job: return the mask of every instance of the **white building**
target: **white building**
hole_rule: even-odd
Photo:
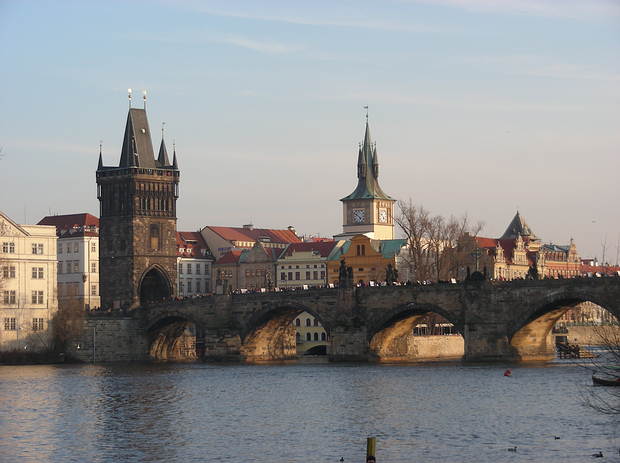
[[[302,355],[305,354],[324,355],[327,353],[328,341],[328,337],[326,332],[319,320],[311,314],[304,311],[297,316],[293,322],[296,332],[296,337],[297,353]]]
[[[58,308],[56,290],[56,227],[35,225],[18,225],[0,211],[0,295],[0,351],[21,350],[42,350],[50,346],[52,330],[51,322]]]
[[[57,286],[59,309],[70,309],[93,310],[100,307],[99,280],[99,218],[87,213],[49,216],[42,219],[38,224],[55,226],[58,239],[57,244],[57,255],[58,259],[57,274]]]
[[[182,297],[195,296],[212,292],[211,285],[211,266],[214,259],[211,254],[207,245],[200,232],[177,232],[177,263],[178,267],[177,278],[177,294]]]
[[[323,241],[294,243],[290,244],[277,260],[276,269],[276,286],[282,288],[297,288],[319,286],[323,286],[327,284],[327,259],[331,252],[337,244],[337,241]]]

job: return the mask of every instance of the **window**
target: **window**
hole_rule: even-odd
[[[2,247],[2,252],[5,253],[15,253],[15,246],[14,242],[3,242]]]
[[[179,291],[182,295],[184,292],[184,283],[182,280],[179,284]]]
[[[327,333],[323,332],[321,334],[321,341],[326,341],[326,334]]]
[[[72,261],[66,261],[66,273],[72,273]]]
[[[160,242],[160,229],[159,225],[155,224],[154,224],[150,226],[150,246],[152,250],[159,250]]]
[[[188,293],[192,293],[192,280],[188,280],[187,283],[187,291]]]
[[[7,291],[3,291],[3,303],[8,305],[12,304],[16,304],[16,291],[14,290],[5,290]]]
[[[314,320],[314,324],[315,328],[317,326],[319,326],[319,321],[316,317]]]
[[[4,318],[4,330],[9,331],[15,331],[16,329],[16,320],[15,316],[10,318]]]
[[[295,326],[299,327],[300,325],[301,327],[301,321],[298,317],[295,321]]]
[[[32,330],[35,331],[40,331],[44,329],[44,318],[33,318],[32,321]]]
[[[296,342],[299,343],[301,342],[301,335],[298,331],[296,334]]]
[[[179,271],[178,269],[179,274],[183,274],[183,264],[181,263],[179,263]]]
[[[313,278],[314,280],[318,280],[318,271],[313,271]]]
[[[357,251],[357,256],[365,256],[365,245],[357,245],[356,249]]]
[[[75,260],[77,261],[73,261],[73,271],[74,273],[78,273],[79,271],[79,261]]]
[[[306,339],[307,341],[311,341],[312,340],[311,335],[311,333],[307,333],[306,335]]]
[[[79,244],[80,243],[76,242],[74,244],[74,253],[79,253]]]
[[[286,274],[285,272],[281,272],[280,277],[281,280],[284,281],[286,280]]]
[[[97,273],[97,262],[91,262],[91,273]]]
[[[62,251],[63,247],[61,243],[58,243],[57,246],[57,254],[62,254]]]
[[[300,272],[295,272],[295,280],[300,280]]]
[[[315,332],[314,335],[314,341],[318,341],[319,340],[319,336],[318,332]]]
[[[32,291],[32,298],[31,300],[32,304],[43,304],[43,291],[42,291],[34,290],[36,291]]]
[[[61,262],[57,262],[57,273],[59,273],[59,274],[63,273],[63,263]]]
[[[91,286],[91,296],[96,296],[97,294],[97,286],[98,285],[94,284],[92,285]]]
[[[306,271],[305,274],[306,275],[305,278],[307,280],[311,279],[310,278],[311,271],[310,273],[310,271]]]
[[[201,282],[200,280],[196,280],[196,293],[200,293],[201,291]]]
[[[306,326],[309,327],[311,326],[311,320],[310,318],[306,318]]]
[[[97,248],[97,244],[94,242],[92,242],[90,248],[91,252],[96,252]]]
[[[33,243],[32,246],[32,254],[42,255],[43,253],[43,244],[37,243]]]
[[[43,279],[44,277],[44,268],[42,267],[32,267],[32,279]]]
[[[289,281],[293,280],[293,272],[288,272],[288,279]]]
[[[325,279],[325,271],[321,271],[320,273],[320,277],[321,279]]]
[[[187,266],[187,274],[192,274],[192,267],[193,267],[191,263],[188,263]]]
[[[6,266],[2,267],[2,275],[4,279],[15,278],[16,276],[16,270],[15,266]]]
[[[194,272],[198,275],[202,274],[201,273],[201,265],[202,264],[198,263],[196,265],[196,272]]]

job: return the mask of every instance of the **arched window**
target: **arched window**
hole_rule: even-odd
[[[310,318],[306,318],[306,326],[309,327],[311,326],[311,320]]]
[[[314,335],[314,341],[318,341],[319,340],[319,336],[318,332],[315,332]]]
[[[314,326],[319,326],[319,321],[316,317],[314,320]]]
[[[301,340],[301,335],[298,331],[296,334],[296,341],[299,343]]]
[[[326,334],[327,333],[323,332],[321,334],[321,341],[326,341]]]
[[[301,327],[301,322],[299,318],[298,317],[295,321],[295,326],[299,327],[300,325]]]
[[[312,340],[311,335],[311,333],[307,333],[306,335],[306,339],[307,341],[311,341]]]

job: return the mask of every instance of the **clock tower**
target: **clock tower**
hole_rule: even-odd
[[[368,120],[366,121],[364,141],[359,147],[357,169],[358,184],[355,190],[349,195],[341,199],[343,203],[343,233],[336,235],[334,239],[347,239],[358,234],[364,234],[373,239],[383,240],[394,239],[394,199],[383,192],[378,182],[379,168],[376,146],[371,140]]]

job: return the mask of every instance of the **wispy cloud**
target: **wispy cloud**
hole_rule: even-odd
[[[620,2],[616,0],[401,0],[407,3],[422,3],[436,5],[450,6],[468,10],[477,11],[518,14],[577,19],[620,17]]]
[[[226,35],[228,36],[214,37],[208,37],[207,40],[211,42],[227,44],[267,54],[284,54],[299,51],[302,47],[296,45],[270,41],[265,41],[244,37]]]
[[[557,79],[568,79],[603,82],[620,83],[620,72],[616,71],[595,68],[569,63],[555,62],[551,61],[548,57],[531,54],[516,54],[518,55],[484,56],[470,56],[461,58],[462,62],[472,65],[489,68],[505,74],[523,76],[543,77]]]
[[[181,1],[162,0],[175,6],[181,5],[192,10],[212,16],[252,20],[256,21],[282,23],[297,25],[324,27],[370,29],[377,30],[431,33],[454,31],[455,28],[440,27],[421,23],[405,22],[377,19],[357,19],[337,17],[317,17],[309,15],[271,14],[266,14],[226,9],[219,9],[204,5],[203,3],[189,0]]]

